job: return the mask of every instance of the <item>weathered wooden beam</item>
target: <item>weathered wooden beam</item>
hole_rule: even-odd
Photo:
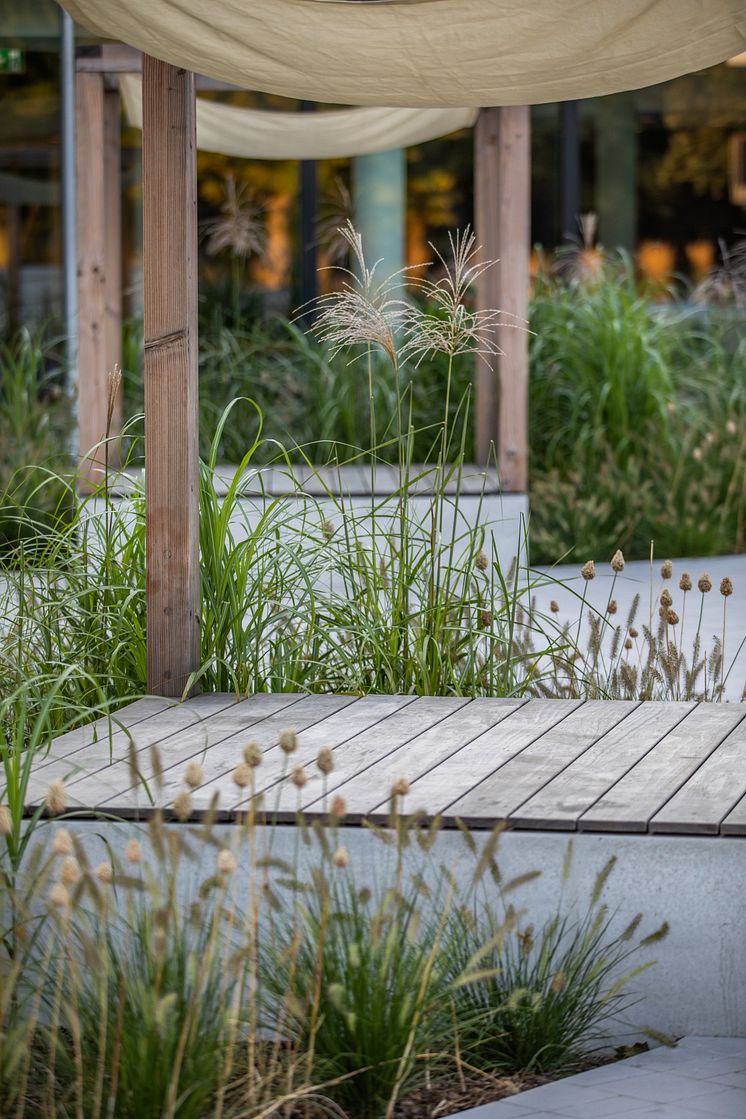
[[[478,359],[475,392],[475,448],[477,461],[485,464],[495,448],[503,492],[527,492],[528,483],[528,334],[525,328],[528,310],[530,241],[530,109],[526,105],[481,109],[475,130],[475,230],[484,258],[499,262],[483,274],[477,285],[477,304],[483,308],[497,308],[504,312],[506,325],[499,333],[498,341],[503,354],[494,360]]]
[[[105,232],[104,255],[105,287],[105,353],[108,371],[121,364],[122,354],[122,202],[120,97],[118,89],[106,88],[104,92],[104,190]],[[121,383],[112,400],[111,435],[116,437],[121,430],[122,414],[122,393]],[[111,461],[119,458],[115,446],[112,442],[109,449]]]
[[[78,425],[82,484],[98,482],[103,465],[102,448],[92,452],[105,436],[107,415],[108,367],[106,320],[106,264],[105,249],[107,226],[104,159],[105,139],[104,80],[102,74],[78,73],[76,77],[76,158],[78,281]]]
[[[200,588],[199,562],[197,308],[197,212],[195,91],[193,74],[144,55],[143,64],[144,357],[147,585],[148,689],[153,693],[180,697],[200,662],[199,626]]]

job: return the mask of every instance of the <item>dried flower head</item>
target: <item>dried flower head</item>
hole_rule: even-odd
[[[349,346],[372,345],[380,347],[393,363],[397,362],[397,337],[410,314],[410,306],[400,295],[403,279],[407,274],[407,268],[378,282],[375,276],[379,261],[369,269],[365,260],[361,236],[349,220],[338,232],[351,251],[356,266],[354,271],[342,267],[344,279],[340,288],[322,296],[316,302],[317,315],[311,332],[322,342],[329,346],[333,355]]]
[[[486,571],[489,565],[489,560],[487,554],[482,550],[477,555],[475,559],[475,567],[481,571]]]
[[[127,843],[125,849],[125,857],[128,862],[133,865],[139,865],[142,861],[142,849],[139,841],[135,838],[131,838]]]
[[[332,538],[335,532],[335,527],[332,521],[326,518],[322,524],[321,529],[324,537],[328,542]]]
[[[173,813],[177,820],[183,823],[189,819],[193,812],[192,799],[190,793],[186,791],[181,791],[176,796],[173,803]]]
[[[113,880],[113,869],[110,862],[102,862],[97,867],[95,871],[95,875],[99,882],[104,885],[110,884]]]
[[[550,602],[550,611],[553,613],[558,613],[560,609],[559,603],[555,600],[553,598]]]
[[[665,587],[660,596],[660,603],[664,608],[671,607],[673,600],[671,595],[667,588]]]
[[[331,816],[336,819],[342,819],[346,816],[347,810],[346,801],[340,794],[336,794],[332,799],[330,809]]]
[[[686,593],[692,589],[692,580],[690,574],[684,571],[681,576],[679,582],[679,589]]]
[[[636,639],[639,635],[639,631],[634,627],[630,627],[628,631],[630,638]]]
[[[185,783],[190,789],[195,789],[204,783],[204,771],[202,766],[197,760],[192,760],[187,765],[185,773]]]
[[[55,883],[52,887],[49,894],[50,902],[56,907],[62,909],[70,909],[71,901],[70,895],[66,887],[61,883]]]
[[[410,783],[405,777],[400,777],[392,784],[392,797],[404,797],[408,795],[410,791]]]
[[[333,771],[334,767],[334,762],[333,753],[330,747],[326,746],[320,749],[317,756],[316,763],[318,768],[322,774],[327,775]]]
[[[402,349],[403,356],[414,356],[418,364],[426,355],[442,352],[453,356],[466,353],[477,353],[490,356],[502,353],[495,339],[497,329],[504,324],[504,315],[496,309],[470,310],[466,305],[469,291],[484,272],[494,265],[494,261],[480,259],[481,251],[469,227],[453,235],[449,234],[450,260],[446,260],[434,245],[430,245],[442,266],[442,276],[437,280],[418,278],[414,281],[423,298],[424,308],[411,304],[405,322],[405,343]],[[518,326],[523,324],[516,322],[508,325]]]
[[[304,768],[302,765],[298,765],[293,768],[291,775],[291,782],[299,789],[304,788],[308,781],[308,777]]]
[[[661,577],[665,580],[667,580],[671,578],[673,574],[673,565],[671,560],[665,560],[662,564],[660,569],[661,573]]]
[[[218,853],[217,860],[217,869],[220,874],[226,876],[233,874],[237,868],[237,861],[233,852],[225,848]]]
[[[286,754],[290,755],[297,749],[298,743],[297,733],[294,729],[290,728],[281,732],[279,738],[279,746]]]
[[[722,579],[720,586],[720,594],[724,597],[729,597],[733,592],[733,585],[731,579],[727,576]]]
[[[669,625],[673,626],[677,625],[679,621],[679,617],[675,610],[671,608],[669,608],[666,615],[666,620]]]
[[[608,601],[607,610],[608,615],[615,615],[618,610],[618,605],[616,600],[612,599]]]
[[[340,846],[333,852],[332,861],[335,867],[342,868],[346,868],[349,863],[349,855],[347,850],[344,846]]]
[[[0,805],[0,837],[6,837],[10,835],[12,831],[12,819],[10,811],[6,805]]]
[[[60,871],[60,879],[63,884],[67,886],[71,886],[78,882],[81,876],[81,869],[78,860],[73,855],[68,855],[63,860]]]
[[[203,223],[202,231],[206,236],[205,246],[208,255],[214,256],[226,251],[236,258],[245,259],[253,255],[260,256],[265,252],[266,236],[262,215],[262,208],[257,202],[247,184],[237,185],[234,176],[229,174],[225,176],[224,197],[220,207],[220,216]]]
[[[581,568],[581,576],[586,581],[594,580],[596,573],[594,560],[587,560]]]
[[[232,780],[235,785],[240,788],[245,788],[252,782],[252,771],[250,766],[246,762],[242,762],[232,771]]]
[[[251,741],[244,747],[243,756],[245,764],[252,768],[258,767],[262,761],[262,751],[259,745],[256,741]]]
[[[617,549],[611,560],[611,567],[613,571],[618,573],[624,571],[625,563],[624,556],[621,550]]]
[[[709,593],[712,589],[712,582],[709,573],[705,572],[700,577],[698,581],[698,588],[701,593]]]
[[[633,642],[629,637],[625,639],[624,644],[624,648],[629,651],[633,648]]]
[[[483,628],[487,629],[492,625],[494,618],[492,610],[482,610],[480,613],[480,623]]]
[[[74,850],[72,838],[69,832],[63,828],[59,828],[55,833],[52,845],[53,852],[59,856],[72,855]]]
[[[64,782],[60,780],[54,780],[49,786],[46,793],[45,800],[46,807],[48,812],[53,815],[57,815],[61,813],[65,810],[66,798],[66,792]]]

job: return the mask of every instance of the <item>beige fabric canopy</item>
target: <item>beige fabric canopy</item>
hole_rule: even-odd
[[[432,106],[489,106],[548,102],[601,95],[646,86],[715,64],[746,50],[746,0],[531,0],[530,4],[507,0],[277,0],[63,0],[74,18],[97,34],[125,42],[170,63],[247,88],[311,100],[351,105]]]
[[[357,156],[425,142],[474,124],[476,117],[475,109],[424,108],[420,109],[370,107],[304,114],[246,109],[198,97],[196,105],[197,145],[200,149],[244,158],[265,159],[320,159]],[[127,119],[130,125],[140,128],[142,124],[142,82],[139,75],[121,75],[119,81]]]

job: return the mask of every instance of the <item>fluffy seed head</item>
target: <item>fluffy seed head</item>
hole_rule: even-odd
[[[174,799],[173,809],[174,815],[179,822],[186,822],[192,814],[192,799],[190,794],[186,791],[181,791]]]
[[[232,851],[224,848],[218,853],[217,860],[217,868],[219,873],[226,876],[234,873],[237,868],[237,861]]]
[[[689,592],[692,588],[692,580],[690,574],[684,571],[681,576],[679,582],[679,588],[684,592]]]
[[[298,743],[297,734],[294,729],[290,728],[281,732],[279,738],[279,746],[288,755],[293,753],[297,749]]]
[[[252,777],[251,768],[246,762],[242,762],[232,771],[232,779],[234,784],[240,788],[245,788],[251,783]]]
[[[559,603],[555,600],[553,598],[550,602],[550,611],[553,613],[558,613],[560,609]]]
[[[609,615],[615,615],[618,610],[618,605],[616,600],[611,599],[607,606],[607,611]]]
[[[621,550],[617,549],[611,560],[611,566],[612,570],[618,573],[624,570],[625,564],[624,556]]]
[[[484,610],[480,612],[480,622],[483,628],[487,629],[492,625],[493,619],[493,612],[490,610]]]
[[[736,434],[737,430],[737,425],[735,421],[730,417],[725,424],[725,430],[728,435],[732,436]]]
[[[339,846],[334,852],[332,858],[333,865],[339,868],[346,868],[349,863],[349,855],[347,849],[343,846]]]
[[[55,815],[62,813],[65,808],[66,799],[64,782],[57,780],[51,783],[48,788],[46,793],[45,802],[47,810],[50,814]]]
[[[667,588],[664,588],[660,596],[660,603],[664,608],[671,607],[673,600],[671,595]]]
[[[322,524],[322,534],[327,541],[331,539],[335,532],[335,527],[332,521],[326,518]]]
[[[60,872],[60,880],[65,886],[69,886],[73,885],[79,881],[81,874],[80,865],[77,859],[73,856],[66,856],[63,860]]]
[[[630,627],[628,632],[631,638],[636,639],[639,635],[639,631],[634,627]]]
[[[255,768],[261,764],[262,758],[262,752],[258,743],[254,741],[250,741],[244,748],[243,755],[245,763],[251,768]]]
[[[594,580],[596,573],[594,560],[589,560],[581,567],[581,575],[585,581],[589,581]]]
[[[488,568],[489,562],[488,556],[484,551],[480,551],[475,558],[475,565],[478,570],[484,571]]]
[[[308,777],[304,768],[301,764],[293,768],[291,776],[291,781],[298,789],[302,789],[308,783]]]
[[[408,795],[410,791],[410,783],[405,777],[400,777],[392,784],[392,795],[395,797],[404,797]]]
[[[700,577],[698,581],[698,588],[701,593],[707,593],[711,591],[713,585],[709,573],[705,572]]]
[[[71,855],[74,849],[72,839],[70,834],[66,829],[60,828],[55,833],[52,847],[55,854],[61,856]]]
[[[103,862],[96,868],[95,873],[96,877],[102,885],[107,885],[111,883],[113,879],[113,869],[111,863],[107,862]]]
[[[192,789],[198,788],[204,782],[204,773],[202,765],[198,761],[194,760],[188,763],[185,773],[185,782],[188,787]]]
[[[728,577],[724,577],[721,582],[720,587],[720,592],[723,597],[729,597],[733,592],[733,585],[731,579]]]
[[[347,810],[346,801],[340,794],[336,794],[332,799],[330,809],[331,816],[337,819],[342,819],[346,816]]]
[[[334,765],[333,753],[330,747],[326,746],[320,749],[316,759],[316,763],[318,768],[322,774],[327,775],[333,771]]]
[[[128,862],[133,865],[137,865],[141,863],[142,859],[142,849],[139,841],[135,838],[131,838],[127,843],[125,849],[125,857]]]
[[[624,648],[627,650],[631,650],[633,647],[633,641],[628,637],[627,639],[626,637],[624,644]]]
[[[673,572],[673,565],[671,560],[665,560],[661,566],[661,577],[665,580],[671,579]]]
[[[677,625],[679,621],[679,617],[675,610],[670,607],[667,612],[666,619],[668,624],[673,626]]]
[[[66,887],[61,883],[55,883],[51,888],[49,896],[51,903],[56,907],[62,909],[70,909],[70,895]]]

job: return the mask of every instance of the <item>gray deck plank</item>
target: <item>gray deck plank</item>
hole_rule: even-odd
[[[377,767],[398,753],[419,736],[430,734],[438,735],[446,721],[457,714],[462,719],[468,718],[472,707],[484,701],[452,697],[424,697],[417,698],[403,710],[392,715],[379,725],[347,742],[344,747],[334,751],[335,769],[328,777],[325,785],[320,774],[313,772],[309,774],[309,783],[304,791],[303,808],[312,812],[324,811],[328,800],[336,793],[346,796],[347,783],[371,771],[373,781],[379,780]]]
[[[510,819],[520,806],[609,731],[623,721],[638,705],[633,701],[622,701],[611,704],[603,700],[590,700],[571,710],[537,737],[528,723],[528,734],[534,736],[523,748],[513,749],[521,740],[517,738],[508,747],[509,757],[500,757],[506,746],[500,742],[498,756],[493,756],[489,773],[460,796],[454,795],[444,802],[448,815],[455,815],[468,822],[476,818]],[[450,789],[455,787],[449,767],[443,766],[433,773],[433,782],[441,781],[440,799],[449,797]],[[473,755],[479,744],[474,742],[468,754]],[[471,757],[457,760],[468,767]],[[512,722],[504,729],[517,731]],[[432,796],[438,796],[434,788]],[[545,701],[552,704],[559,701]]]
[[[68,782],[85,779],[104,770],[115,771],[119,762],[126,764],[133,745],[136,750],[146,749],[198,724],[203,725],[212,716],[232,705],[236,706],[236,695],[220,693],[196,697],[188,702],[172,706],[135,725],[98,741],[70,756],[57,757],[38,771],[32,772],[27,795],[29,805],[41,803],[49,783],[56,780]]]
[[[123,727],[132,727],[175,705],[176,701],[161,697],[143,697],[121,708],[110,716],[104,716],[84,726],[73,729],[55,738],[51,747],[47,753],[38,757],[34,764],[34,770],[37,771],[54,761],[70,756],[98,741],[108,740]]]
[[[431,729],[419,734],[394,752],[389,754],[343,784],[338,790],[346,801],[349,818],[361,818],[375,813],[388,814],[391,789],[397,779],[404,778],[413,783],[478,736],[489,750],[490,737],[500,732],[503,721],[511,722],[527,704],[522,699],[474,699],[465,709],[456,711]],[[404,803],[406,811],[411,811],[414,806],[410,795]]]
[[[162,777],[157,797],[159,806],[167,807],[183,786],[185,763],[190,760],[198,760],[203,766],[206,781],[218,782],[242,761],[243,749],[249,740],[256,741],[266,750],[276,742],[280,733],[291,726],[303,729],[354,703],[354,696],[315,696],[275,693],[271,695],[255,695],[236,706],[234,719],[227,724],[224,732],[211,740],[199,739],[199,728],[195,728],[195,737],[188,739],[181,735],[178,751],[173,751],[168,759],[172,763]],[[140,782],[134,787],[129,775],[120,766],[115,773],[97,776],[84,791],[88,800],[98,791],[97,807],[105,801],[107,809],[122,814],[136,814],[152,806],[148,792],[154,789],[153,759],[150,750],[138,755]],[[197,789],[194,794],[196,807],[207,807],[211,800],[212,787],[208,796]],[[73,795],[80,795],[77,783],[71,787]],[[106,777],[105,789],[100,779]]]
[[[514,827],[554,830],[575,830],[577,820],[693,709],[693,703],[662,703],[649,701],[639,705],[526,801],[513,813],[511,821]]]
[[[745,704],[699,704],[581,817],[578,822],[579,830],[646,832],[650,821],[738,724],[746,711]]]
[[[296,706],[304,701],[304,693],[259,693],[221,711],[206,721],[181,732],[173,743],[168,742],[158,752],[161,775],[157,784],[159,805],[165,806],[182,786],[185,764],[195,759],[204,765],[221,750],[232,749],[238,762],[248,734],[260,723],[280,715],[289,721]],[[133,812],[151,804],[147,789],[152,792],[156,786],[152,751],[147,749],[137,754],[139,780],[133,781],[129,766],[119,766],[115,772],[98,775],[93,791],[98,795],[96,806],[119,812]],[[73,795],[80,797],[88,793],[79,781],[70,785]],[[101,779],[103,775],[110,794],[106,799]]]
[[[730,811],[746,793],[746,720],[743,720],[690,777],[650,821],[650,832],[696,834],[717,834]]]
[[[720,834],[724,836],[746,836],[746,796],[744,796],[730,811],[721,823]]]
[[[412,697],[390,695],[352,698],[344,707],[333,708],[328,701],[333,697],[321,696],[309,697],[309,714],[316,714],[314,719],[309,718],[302,724],[293,719],[285,722],[297,731],[297,749],[287,756],[279,746],[277,733],[271,738],[264,734],[250,736],[264,751],[261,765],[255,769],[253,795],[264,794],[275,788],[296,766],[311,767],[322,746],[336,747],[354,735],[377,725],[389,715],[412,702]],[[249,799],[248,790],[237,789],[232,779],[232,771],[240,757],[230,759],[230,765],[223,764],[216,776],[194,792],[195,809],[205,808],[217,791],[219,795],[221,812],[231,814],[242,809]],[[276,810],[275,798],[264,796],[264,807]],[[284,780],[283,787],[297,791],[289,780]],[[296,798],[293,798],[292,811],[296,809]]]

